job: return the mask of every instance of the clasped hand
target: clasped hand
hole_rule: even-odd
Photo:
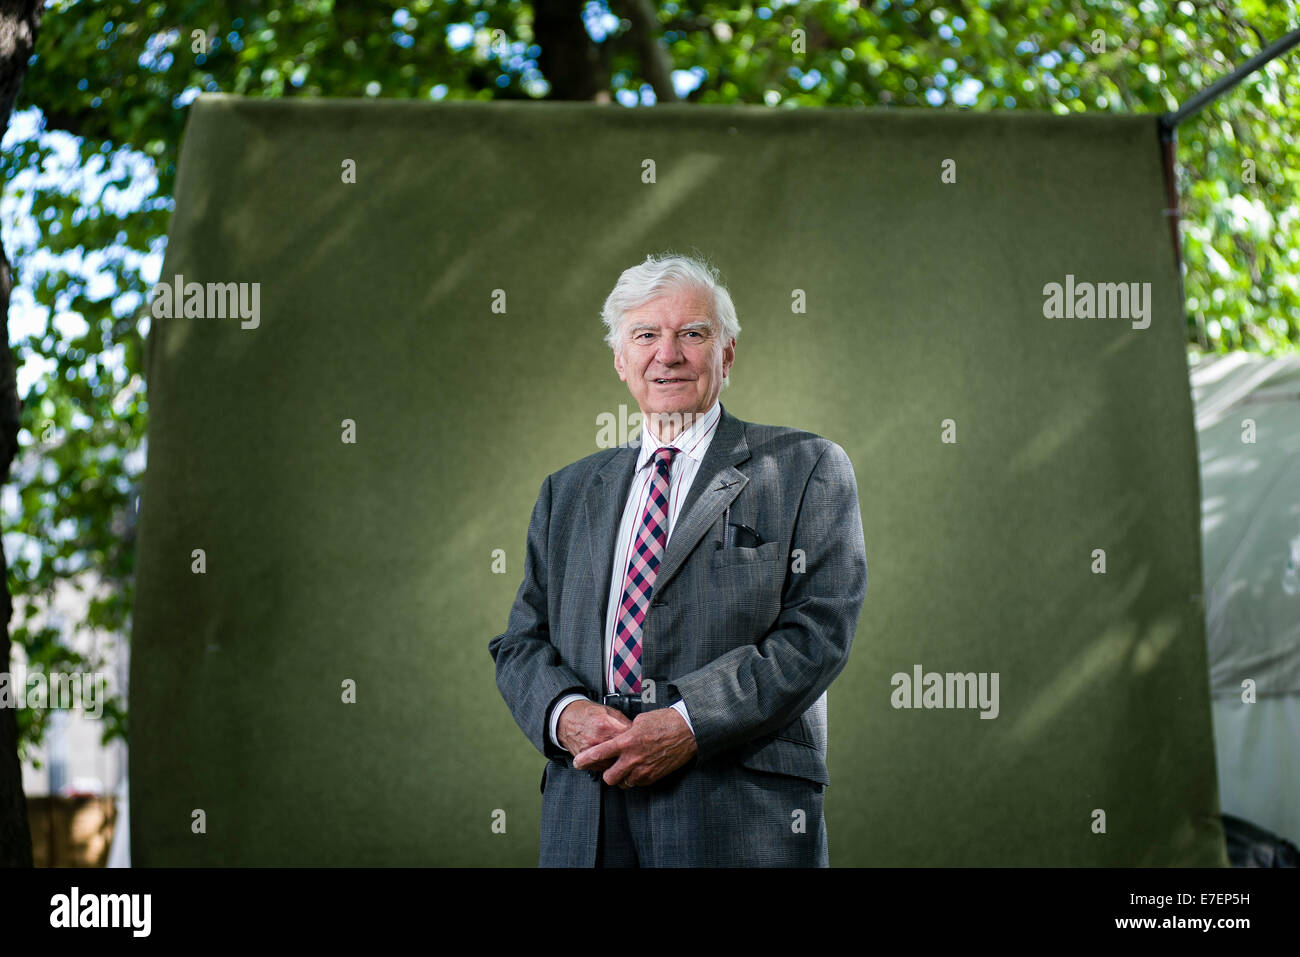
[[[681,714],[671,707],[642,713],[632,721],[615,709],[588,701],[575,701],[563,710],[557,729],[557,736],[561,744],[574,755],[574,767],[602,773],[604,783],[624,788],[649,785],[678,769],[692,758],[697,750],[695,738]]]

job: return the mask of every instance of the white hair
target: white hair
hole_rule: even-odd
[[[718,270],[703,260],[683,255],[668,254],[658,257],[649,254],[644,262],[625,270],[604,302],[601,318],[608,330],[604,340],[615,352],[621,354],[623,325],[626,313],[674,291],[695,288],[704,294],[710,305],[710,316],[719,332],[723,348],[739,335],[741,329],[730,294],[719,278]],[[722,387],[728,386],[728,377],[723,378]]]

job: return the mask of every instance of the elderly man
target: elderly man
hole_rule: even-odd
[[[490,643],[499,688],[520,727],[544,756],[541,866],[828,866],[823,806],[826,769],[826,689],[845,664],[865,595],[866,560],[855,476],[847,454],[833,442],[797,429],[748,423],[731,415],[718,401],[734,359],[739,326],[731,297],[708,265],[689,257],[649,258],[622,273],[603,309],[616,370],[643,412],[642,433],[625,447],[600,451],[553,473],[543,481],[527,535],[524,576],[504,631]]]

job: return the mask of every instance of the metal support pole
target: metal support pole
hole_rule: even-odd
[[[1167,206],[1163,213],[1168,217],[1181,298],[1183,286],[1178,194],[1175,163],[1178,126],[1268,62],[1300,44],[1300,28],[1285,35],[1245,62],[1230,74],[1220,79],[1190,99],[1175,111],[1163,114],[1159,117],[1158,126],[1162,149]],[[1202,349],[1208,348],[1204,328],[1197,330]]]
[[[1179,294],[1179,303],[1185,302],[1184,282],[1182,268],[1179,197],[1176,176],[1175,160],[1176,156],[1177,136],[1175,127],[1164,128],[1163,124],[1160,128],[1160,139],[1162,151],[1166,206],[1163,212],[1168,220]],[[1208,342],[1203,329],[1198,322],[1198,339],[1203,350],[1208,349]]]
[[[1177,141],[1176,128],[1167,131],[1162,128],[1160,137],[1163,157],[1164,175],[1166,191],[1166,207],[1163,211],[1169,221],[1176,265],[1181,270],[1181,249],[1179,223],[1180,212],[1175,163]]]
[[[1300,28],[1285,35],[1248,60],[1226,77],[1222,78],[1190,99],[1176,111],[1163,114],[1160,118],[1161,130],[1171,132],[1185,120],[1196,113],[1213,100],[1242,81],[1246,77],[1268,62],[1300,43]]]

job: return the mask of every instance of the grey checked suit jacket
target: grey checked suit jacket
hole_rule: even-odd
[[[826,689],[845,665],[865,596],[867,569],[855,474],[846,453],[836,443],[802,430],[744,422],[723,407],[714,438],[690,488],[660,565],[642,632],[642,675],[659,679],[656,704],[686,701],[699,751],[689,764],[651,786],[625,792],[650,864],[703,866],[827,865],[822,802],[827,773]],[[551,474],[543,481],[527,535],[524,575],[504,632],[489,643],[499,689],[521,729],[549,762],[544,770],[540,865],[591,866],[595,863],[601,804],[599,777],[573,767],[571,755],[552,744],[546,732],[550,708],[564,694],[578,690],[599,701],[604,675],[604,633],[615,538],[637,457],[640,432],[632,444],[595,453]],[[759,547],[721,547],[724,510],[730,505],[731,522],[755,529],[764,541]]]

